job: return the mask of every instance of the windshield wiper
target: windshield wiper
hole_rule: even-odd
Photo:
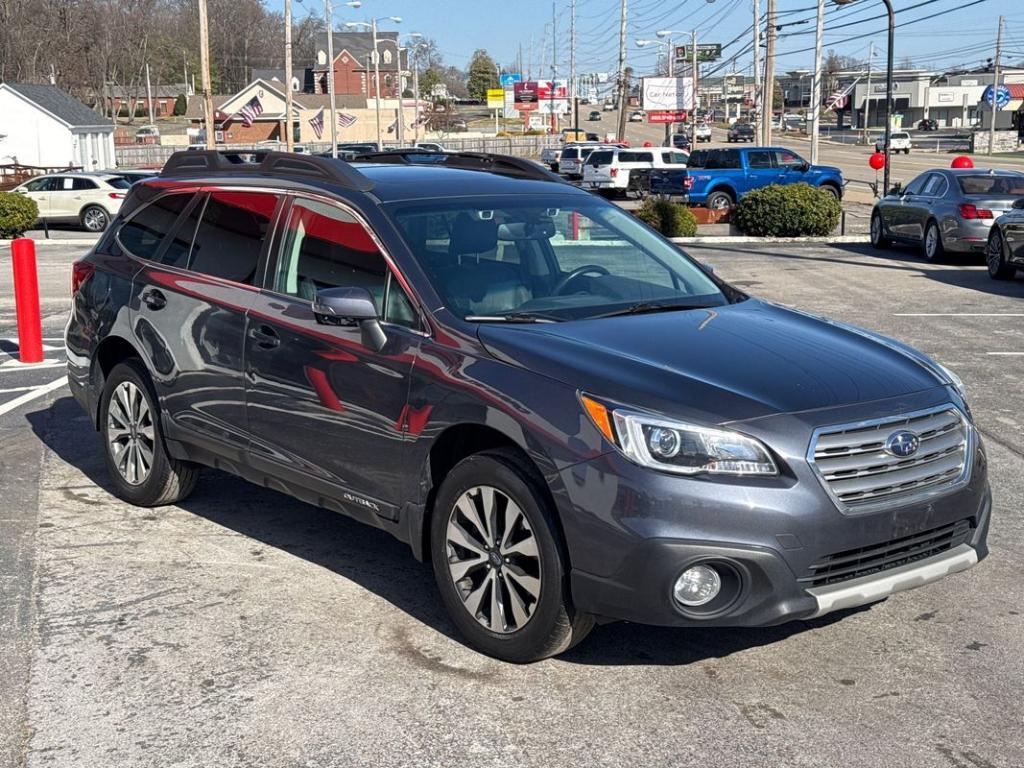
[[[530,312],[510,312],[497,315],[469,315],[463,318],[470,322],[491,322],[528,323],[545,322],[549,323],[560,322],[564,319],[556,316],[547,314]]]
[[[585,319],[597,319],[620,316],[675,311],[702,309],[706,309],[710,306],[697,304],[658,304],[650,302],[640,302],[622,309],[600,314],[590,316]]]

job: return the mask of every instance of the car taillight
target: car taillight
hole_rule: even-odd
[[[966,203],[959,206],[959,211],[961,219],[994,219],[993,212],[988,209],[978,209],[975,205]]]
[[[618,173],[618,169],[613,167],[609,170],[609,174],[611,178],[616,178]]]
[[[108,193],[108,197],[112,199],[124,199],[126,196],[126,194],[121,192],[112,192]]]
[[[71,285],[71,292],[72,296],[78,293],[84,284],[94,273],[95,267],[92,263],[84,261],[77,261],[72,264]]]
[[[683,183],[684,187],[688,190],[691,189],[694,183],[694,179],[688,176],[684,178]]]

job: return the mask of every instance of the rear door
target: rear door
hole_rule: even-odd
[[[402,283],[366,227],[353,212],[334,203],[298,197],[284,218],[277,251],[264,285],[248,312],[245,339],[247,406],[251,437],[250,462],[259,469],[347,505],[348,512],[373,512],[395,520],[402,483],[405,432],[423,423],[422,414],[409,414],[407,403],[410,371],[423,335],[419,318]],[[380,352],[365,345],[359,326],[320,325],[310,305],[319,290],[336,287],[364,287],[373,295],[387,340]]]
[[[280,197],[273,194],[230,189],[195,195],[184,208],[179,200],[167,200],[168,211],[152,210],[150,220],[140,222],[135,237],[144,238],[146,226],[159,227],[159,216],[177,215],[173,236],[162,243],[153,261],[146,261],[134,281],[133,327],[153,366],[155,384],[166,417],[168,438],[181,440],[237,462],[244,461],[248,440],[245,418],[243,374],[243,342],[245,331],[245,314],[256,295]],[[120,241],[124,243],[127,225],[119,234]],[[141,217],[137,215],[129,219],[129,225]]]
[[[752,149],[742,151],[746,161],[746,171],[743,183],[745,188],[740,192],[744,193],[778,181],[779,172],[774,163],[773,152],[769,150]]]
[[[58,176],[53,178],[50,189],[49,214],[50,218],[77,218],[79,210],[75,203],[74,197],[76,193],[74,189],[75,178],[71,176]]]

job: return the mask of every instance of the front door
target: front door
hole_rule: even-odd
[[[788,150],[783,149],[774,151],[778,174],[779,183],[784,184],[793,184],[803,182],[807,180],[807,164],[800,156],[793,152]]]
[[[244,461],[248,440],[246,429],[242,373],[245,314],[256,295],[266,248],[279,198],[273,194],[244,191],[219,190],[198,197],[180,215],[172,238],[162,245],[154,261],[147,261],[132,283],[136,310],[132,327],[154,369],[153,378],[166,418],[167,436],[194,444],[238,462]],[[125,240],[124,228],[118,238]]]
[[[51,191],[58,182],[54,177],[44,177],[31,180],[24,185],[19,192],[35,202],[37,206],[40,220],[46,218],[50,215],[50,203]]]
[[[923,241],[926,227],[933,206],[946,193],[947,183],[943,176],[938,173],[930,173],[919,191],[915,194],[906,196],[904,213],[906,226],[906,237],[914,240]]]
[[[403,482],[405,432],[416,419],[407,409],[409,374],[422,337],[418,314],[370,234],[354,215],[333,203],[297,197],[282,222],[277,259],[272,259],[264,290],[256,298],[248,313],[245,338],[247,409],[251,434],[250,461],[256,468],[341,502],[352,512],[371,512],[395,520]],[[319,290],[335,287],[365,287],[375,299],[387,340],[379,352],[365,344],[359,326],[319,325],[310,305]]]

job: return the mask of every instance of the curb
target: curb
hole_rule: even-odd
[[[833,236],[815,237],[811,236],[799,237],[766,237],[744,236],[702,236],[669,238],[671,242],[679,244],[775,244],[780,243],[803,244],[870,244],[870,235],[835,235]]]
[[[37,247],[44,245],[82,245],[91,247],[97,243],[99,238],[93,239],[84,238],[80,239],[62,238],[38,239],[32,238]],[[8,240],[0,239],[0,247],[10,247],[12,240]]]

